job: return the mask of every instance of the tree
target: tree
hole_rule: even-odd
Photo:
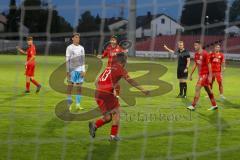
[[[51,29],[51,33],[66,32],[71,32],[73,29],[69,22],[66,21],[63,17],[59,16],[57,10],[53,9],[52,14]]]
[[[99,32],[101,24],[101,19],[98,13],[97,16],[95,18],[95,30],[98,30]]]
[[[186,26],[201,25],[202,15],[204,5],[203,2],[198,2],[198,0],[185,0],[185,4],[183,8],[181,19],[181,23]],[[222,0],[224,1],[209,2],[205,1],[207,2],[206,14],[204,15],[209,17],[208,19],[204,18],[204,22],[202,23],[206,23],[206,19],[210,24],[214,23],[223,22],[225,18],[225,12],[227,5],[227,0]],[[201,30],[200,26],[199,28],[195,30]]]
[[[230,20],[231,22],[235,21],[240,20],[240,0],[235,0],[232,4],[231,8],[230,9]]]
[[[48,17],[48,11],[43,9],[41,4],[42,4],[40,0],[25,0],[22,5],[24,5],[24,8],[28,8],[25,10],[24,25],[28,27],[30,32],[32,33],[35,32],[46,32],[46,28]],[[29,7],[34,7],[34,10],[29,10]]]
[[[53,6],[52,10],[49,9],[49,3],[48,5],[47,1],[35,0],[25,0],[22,5],[24,5],[25,8],[34,7],[34,10],[28,10],[30,9],[25,10],[24,25],[28,27],[30,32],[32,33],[35,32],[46,32],[47,30],[48,20],[50,13],[51,12],[52,12],[52,15],[50,27],[50,31],[51,33],[64,32],[69,32],[73,30],[72,26],[62,17],[59,15],[57,10]]]
[[[9,13],[7,14],[7,18],[6,31],[9,32],[18,32],[18,27],[19,29],[18,25],[19,13],[17,10],[16,1],[14,0],[10,0],[9,9]]]
[[[96,24],[96,20],[94,16],[92,16],[90,11],[88,11],[84,12],[81,16],[81,20],[80,18],[79,21],[77,28],[78,33],[79,32],[83,32],[96,31],[98,30],[98,26]],[[99,19],[98,21],[100,22]],[[100,23],[99,24],[100,26]]]

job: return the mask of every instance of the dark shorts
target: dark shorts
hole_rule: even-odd
[[[177,78],[180,79],[187,79],[188,77],[188,72],[184,73],[185,68],[178,68],[177,71]]]

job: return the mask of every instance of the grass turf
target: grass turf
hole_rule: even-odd
[[[0,159],[37,159],[41,160],[50,159],[158,159],[215,159],[219,158],[229,160],[239,159],[240,141],[240,121],[239,117],[240,109],[239,88],[240,84],[239,80],[240,74],[239,65],[235,64],[233,65],[229,64],[224,74],[224,85],[226,100],[222,102],[219,98],[219,94],[215,83],[214,90],[220,109],[216,112],[206,110],[211,105],[203,90],[201,96],[197,110],[191,114],[185,107],[189,104],[193,97],[196,78],[196,73],[193,81],[188,83],[188,98],[185,100],[175,98],[178,92],[178,82],[176,79],[176,61],[154,59],[151,62],[161,64],[168,68],[167,73],[160,78],[173,85],[173,90],[162,96],[141,98],[137,98],[137,102],[135,106],[129,106],[121,100],[123,115],[122,113],[120,133],[122,140],[118,143],[109,143],[107,139],[110,131],[110,124],[98,129],[96,139],[93,140],[89,137],[87,121],[64,122],[56,117],[54,110],[57,103],[67,97],[66,96],[51,89],[48,83],[49,77],[54,70],[64,62],[64,57],[44,56],[37,57],[36,79],[44,86],[41,91],[37,96],[34,92],[35,89],[31,83],[31,92],[28,96],[22,94],[25,88],[24,66],[25,56],[10,56],[0,55],[0,61]],[[82,106],[89,110],[96,105],[93,98],[83,97]],[[146,59],[130,59],[129,62],[150,62]],[[131,75],[144,74],[145,72],[131,73]],[[93,84],[85,84],[88,86],[93,86]]]

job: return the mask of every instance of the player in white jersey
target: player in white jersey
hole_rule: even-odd
[[[76,100],[76,109],[80,109],[80,110],[84,109],[84,108],[80,106],[81,98],[82,98],[81,93],[81,87],[84,80],[85,72],[86,74],[85,65],[85,52],[84,47],[80,45],[80,34],[78,33],[74,33],[72,37],[72,44],[67,47],[66,52],[66,64],[67,74],[68,86],[67,90],[68,98],[68,104],[70,107],[70,112],[72,109],[72,105],[71,107],[72,101],[72,89],[74,85],[75,85],[77,89]]]

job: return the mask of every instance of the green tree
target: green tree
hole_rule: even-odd
[[[66,21],[63,17],[59,15],[57,10],[56,10],[54,6],[51,11],[51,9],[49,9],[49,4],[46,2],[48,1],[34,0],[25,0],[22,5],[24,5],[25,8],[28,8],[28,9],[25,10],[24,25],[28,27],[30,32],[30,33],[37,32],[46,32],[47,30],[48,20],[50,17],[50,12],[52,12],[50,28],[50,32],[52,33],[65,32],[69,32],[73,30],[72,27],[69,22]],[[33,10],[29,10],[29,6],[30,7],[33,7]]]
[[[97,31],[98,27],[97,28],[95,17],[91,15],[91,12],[89,11],[84,12],[81,16],[81,20],[80,18],[78,23],[77,30],[79,32],[86,32],[93,31]]]
[[[69,22],[68,22],[62,17],[58,15],[58,12],[55,8],[52,12],[51,30],[51,33],[66,32],[71,32],[73,29]]]
[[[18,25],[19,13],[17,10],[16,1],[14,0],[10,0],[9,9],[9,13],[7,14],[7,18],[6,31],[9,32],[18,32],[18,27],[19,29]]]
[[[25,11],[24,21],[24,25],[28,27],[30,32],[46,32],[46,28],[48,17],[48,11],[43,9],[42,6],[42,4],[40,0],[26,0],[23,2],[24,8],[28,8]],[[29,7],[33,7],[35,9],[31,10],[29,9]]]
[[[234,21],[240,20],[240,0],[235,0],[232,4],[231,8],[230,9],[230,20],[231,22]]]
[[[203,12],[204,6],[203,2],[198,2],[198,0],[185,0],[185,5],[184,5],[181,17],[181,23],[186,26],[201,25],[201,23]],[[225,18],[225,12],[227,5],[227,0],[222,0],[224,1],[208,2],[207,5],[205,17],[206,16],[210,17],[207,20],[204,16],[204,22],[202,23],[206,23],[207,22],[211,24],[221,22],[223,22]],[[200,26],[199,28],[195,30],[201,30]]]

